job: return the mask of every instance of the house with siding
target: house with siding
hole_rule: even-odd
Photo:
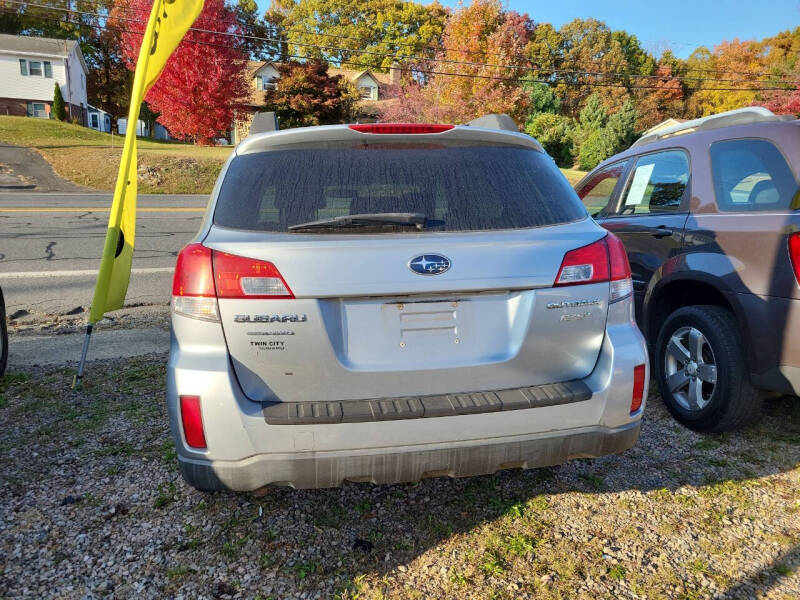
[[[54,92],[54,83],[58,83],[64,100],[68,119],[87,126],[88,120],[88,106],[86,86],[88,70],[79,45],[76,41],[47,38],[0,34],[0,114],[50,118]]]
[[[376,121],[384,104],[392,101],[390,97],[392,89],[400,83],[401,69],[396,64],[386,73],[365,69],[358,70],[339,68],[330,65],[328,72],[330,76],[340,75],[350,82],[358,89],[361,99],[358,106],[359,120],[363,122]],[[236,113],[232,130],[232,143],[236,144],[247,137],[254,113],[264,109],[266,91],[280,85],[279,63],[268,61],[249,61],[246,74],[251,86],[250,95],[241,102],[242,107]]]

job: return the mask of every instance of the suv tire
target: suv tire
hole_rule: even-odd
[[[760,413],[762,400],[761,395],[751,384],[742,341],[735,319],[730,310],[715,305],[700,305],[680,308],[669,315],[660,330],[656,341],[654,369],[663,401],[674,418],[690,429],[705,432],[719,432],[735,430],[756,419]]]

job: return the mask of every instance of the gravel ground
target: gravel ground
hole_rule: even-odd
[[[9,315],[8,330],[10,336],[15,337],[23,336],[60,335],[85,332],[88,315],[88,307],[76,306],[72,310],[57,314],[38,312],[32,313],[25,310],[19,310]],[[114,316],[106,316],[96,325],[97,329],[133,329],[156,328],[169,330],[170,322],[169,305],[143,305],[141,306],[127,306],[123,309],[114,312]]]
[[[622,455],[595,460],[579,460],[560,467],[457,480],[435,479],[412,485],[378,486],[354,483],[337,490],[298,491],[277,487],[260,494],[201,494],[184,485],[178,472],[164,409],[164,355],[91,365],[82,391],[70,391],[71,369],[38,369],[7,374],[0,387],[0,597],[63,598],[653,598],[800,598],[800,402],[787,398],[769,401],[763,421],[742,433],[704,437],[675,425],[657,397],[650,397],[640,443]]]

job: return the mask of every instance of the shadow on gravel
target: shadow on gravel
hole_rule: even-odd
[[[352,598],[391,593],[392,597],[518,597],[599,596],[626,597],[651,589],[654,597],[740,597],[753,588],[764,592],[798,567],[798,531],[785,523],[797,523],[797,483],[780,476],[800,465],[800,401],[786,397],[767,403],[763,420],[745,431],[718,436],[702,436],[675,424],[657,397],[650,397],[640,442],[623,455],[571,462],[563,466],[462,479],[433,479],[406,485],[348,484],[339,489],[309,490],[270,488],[265,495],[197,492],[185,485],[178,472],[163,403],[165,356],[93,364],[81,392],[70,391],[71,370],[35,369],[0,379],[0,542],[0,597],[51,594],[66,597],[139,597]],[[765,544],[737,573],[727,574],[729,557],[740,557],[741,549],[757,542]],[[759,569],[776,546],[785,551],[772,566]],[[772,504],[793,508],[795,514],[770,514]],[[759,570],[755,575],[739,580],[740,573]],[[361,594],[366,586],[376,594]]]
[[[781,554],[778,558],[767,566],[748,576],[744,577],[733,585],[721,595],[721,600],[731,600],[755,597],[757,592],[765,594],[775,587],[780,580],[781,576],[794,569],[800,568],[800,545],[796,545],[790,550]]]

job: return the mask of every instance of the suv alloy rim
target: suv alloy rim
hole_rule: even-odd
[[[706,337],[695,327],[681,327],[669,338],[665,355],[665,374],[667,386],[677,403],[686,410],[695,411],[703,409],[710,401],[717,383],[717,370],[714,352]]]

